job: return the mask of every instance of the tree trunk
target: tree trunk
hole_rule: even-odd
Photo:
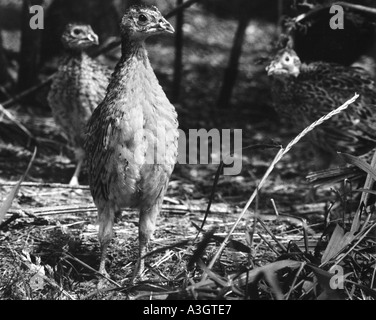
[[[11,79],[7,68],[8,64],[8,62],[3,48],[2,41],[1,32],[0,35],[0,85],[3,86],[7,84]]]
[[[245,13],[240,15],[237,28],[235,35],[228,65],[225,71],[222,85],[217,104],[220,109],[224,109],[228,107],[230,102],[233,89],[235,85],[238,72],[239,59],[241,55],[244,38],[246,29],[249,23],[249,16]]]
[[[172,102],[176,102],[179,100],[181,84],[182,74],[182,66],[183,44],[183,33],[184,13],[184,9],[177,14],[176,19],[176,23],[175,46],[175,53],[174,70],[173,89],[173,93]],[[177,0],[177,6],[183,5],[183,0]]]
[[[43,0],[24,0],[23,4],[22,17],[22,27],[20,60],[19,61],[18,88],[19,90],[23,90],[28,88],[35,84],[37,79],[39,64],[40,66],[40,56],[42,40],[42,29],[35,29],[35,30],[30,27],[30,20],[32,16],[29,11],[30,7],[34,5],[38,5],[43,6],[44,2]]]

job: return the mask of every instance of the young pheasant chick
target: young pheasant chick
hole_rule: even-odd
[[[147,250],[147,244],[153,233],[166,189],[177,158],[178,123],[175,108],[169,101],[159,83],[150,64],[145,47],[145,39],[152,35],[175,32],[173,28],[155,7],[131,6],[123,17],[120,25],[122,42],[122,55],[111,78],[104,100],[95,110],[87,125],[87,137],[85,146],[88,162],[91,194],[98,209],[99,231],[99,239],[101,247],[101,258],[99,271],[103,274],[107,274],[105,267],[106,251],[113,235],[114,217],[119,214],[122,208],[131,207],[139,209],[139,248],[140,258],[136,271],[141,274],[144,267],[143,256]]]
[[[286,48],[279,51],[266,70],[272,79],[272,89],[275,103],[274,107],[279,114],[290,121],[298,132],[347,101],[356,92],[360,94],[358,100],[346,110],[320,125],[307,135],[319,157],[318,162],[318,167],[326,167],[336,160],[337,151],[353,154],[363,154],[376,147],[376,90],[373,80],[363,69],[322,62],[316,62],[308,64],[302,63],[294,50]]]
[[[58,69],[54,77],[48,96],[48,101],[51,108],[55,121],[61,128],[67,136],[69,142],[74,148],[76,157],[77,165],[73,176],[70,181],[70,185],[78,185],[78,179],[85,155],[83,148],[85,126],[91,115],[94,109],[104,98],[109,79],[111,72],[105,67],[101,65],[86,54],[84,50],[94,45],[98,45],[98,37],[89,25],[79,24],[68,24],[63,32],[61,40],[65,49],[65,53],[60,60]]]

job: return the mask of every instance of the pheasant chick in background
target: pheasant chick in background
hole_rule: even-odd
[[[139,209],[139,250],[140,258],[135,271],[141,274],[144,267],[143,256],[147,250],[147,244],[154,231],[157,217],[160,210],[170,177],[177,159],[178,122],[174,106],[170,103],[158,81],[150,64],[144,42],[149,36],[164,33],[173,33],[174,29],[154,6],[131,6],[123,17],[120,26],[122,42],[122,55],[111,78],[104,100],[95,110],[87,126],[87,138],[85,146],[89,169],[90,190],[98,210],[99,230],[99,240],[101,247],[101,258],[99,271],[103,274],[107,274],[105,266],[107,248],[113,235],[114,216],[120,214],[122,208],[131,207]]]
[[[76,169],[73,176],[70,181],[69,185],[78,185],[78,179],[85,155],[83,148],[84,138],[85,126],[95,108],[104,98],[109,79],[111,73],[106,67],[101,65],[86,54],[84,50],[94,45],[98,45],[98,37],[89,25],[79,24],[68,24],[65,29],[61,38],[65,51],[64,55],[61,57],[57,71],[54,76],[52,84],[48,96],[48,100],[55,121],[61,128],[66,135],[70,144],[74,148],[77,164]]]
[[[366,153],[376,146],[376,88],[370,75],[360,68],[344,66],[332,63],[318,62],[307,64],[302,63],[294,50],[286,48],[279,51],[267,68],[268,75],[272,78],[272,88],[275,109],[279,115],[287,119],[299,132],[312,123],[341,105],[356,93],[360,94],[358,100],[344,111],[318,126],[307,135],[318,157],[318,168],[325,168],[337,160],[337,151],[358,155]]]

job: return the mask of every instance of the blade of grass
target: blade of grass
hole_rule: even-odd
[[[21,184],[27,175],[32,165],[35,158],[37,152],[37,148],[35,146],[33,154],[26,170],[16,185],[15,185],[2,204],[0,208],[0,226],[5,216],[5,215],[11,206],[14,199],[17,195],[18,192],[21,185]]]
[[[259,191],[262,187],[277,163],[282,159],[284,155],[288,153],[292,147],[302,139],[307,133],[311,131],[317,126],[321,124],[335,115],[347,109],[349,105],[356,101],[360,94],[355,94],[354,96],[339,107],[316,121],[306,128],[294,139],[287,145],[285,149],[281,148],[277,154],[256,188],[243,209],[238,218],[230,230],[228,234],[213,258],[209,263],[208,268],[211,269],[217,260],[228,243],[229,239],[246,212],[256,196]],[[203,279],[206,278],[206,273],[203,274]]]

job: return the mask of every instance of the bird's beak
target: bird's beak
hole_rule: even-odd
[[[175,31],[171,24],[164,18],[162,17],[158,23],[157,25],[157,29],[160,31],[162,31],[170,33],[174,33]]]
[[[279,62],[275,62],[266,67],[266,69],[268,76],[272,75],[276,73],[278,73],[284,70],[283,69],[283,68],[281,63]]]
[[[99,43],[98,37],[97,35],[93,33],[89,33],[87,37],[88,40],[96,45],[100,44]]]

